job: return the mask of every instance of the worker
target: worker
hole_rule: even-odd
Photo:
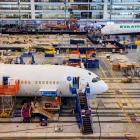
[[[79,88],[79,81],[80,77],[77,77],[77,88]]]
[[[90,88],[89,83],[87,83],[86,88],[86,95],[90,95]]]
[[[55,97],[56,104],[59,106],[61,104],[61,100],[60,97]]]
[[[31,101],[31,108],[34,109],[35,109],[35,102],[33,101]]]
[[[22,110],[23,122],[30,122],[31,120],[31,105],[28,103],[24,103],[23,108],[22,106]]]

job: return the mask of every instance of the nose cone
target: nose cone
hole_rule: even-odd
[[[102,80],[101,80],[97,82],[92,84],[91,90],[91,94],[101,94],[107,91],[108,89],[108,87],[106,83]]]
[[[101,88],[100,91],[102,92],[100,93],[106,92],[108,89],[108,87],[106,83],[102,80],[101,81],[100,80],[98,84]]]

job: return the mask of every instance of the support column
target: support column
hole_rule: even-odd
[[[35,4],[34,0],[31,0],[30,4],[31,2],[31,19],[34,20],[35,18]]]
[[[104,4],[103,15],[103,19],[106,20],[109,18],[108,7],[108,0],[104,0]]]

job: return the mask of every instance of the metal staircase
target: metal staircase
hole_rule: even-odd
[[[79,126],[79,129],[80,127],[82,133],[85,134],[92,134],[93,132],[92,125],[91,116],[91,112],[88,105],[87,95],[90,93],[90,88],[88,83],[84,88],[85,88],[85,92],[83,93],[84,92],[80,92],[79,81],[79,77],[73,77],[72,84],[71,86],[70,84],[70,89],[71,93],[76,95],[76,108],[75,110],[77,111],[75,111],[77,115],[76,116]]]
[[[77,116],[78,121],[79,125],[79,127],[80,127],[83,134],[92,134],[93,132],[91,117],[91,112],[88,105],[87,98],[85,93],[80,92],[77,96],[77,106],[76,110],[78,115]]]
[[[46,111],[42,108],[40,107],[36,108],[33,110],[33,113],[37,113],[47,117],[50,119],[52,119],[54,117],[53,114],[50,113]]]

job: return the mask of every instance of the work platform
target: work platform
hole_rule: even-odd
[[[2,96],[7,95],[16,96],[18,92],[20,87],[20,83],[19,80],[16,80],[14,84],[12,85],[0,85],[0,95],[4,95]]]
[[[10,117],[12,115],[15,104],[16,96],[19,91],[20,87],[20,82],[19,80],[15,80],[13,79],[9,80],[8,81],[9,77],[3,77],[3,80],[1,84],[0,85],[0,117]]]

